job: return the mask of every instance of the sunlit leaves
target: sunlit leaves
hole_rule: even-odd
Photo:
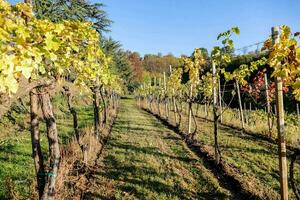
[[[49,51],[53,50],[56,51],[58,50],[60,45],[59,41],[54,34],[47,32],[45,35],[45,48]]]
[[[0,93],[16,93],[18,86],[18,81],[22,76],[29,80],[52,76],[56,78],[62,75],[66,75],[72,71],[77,79],[79,84],[89,87],[93,84],[100,84],[111,85],[119,79],[113,76],[109,68],[109,59],[104,54],[102,50],[99,46],[100,42],[100,36],[93,27],[91,23],[87,23],[76,21],[64,21],[60,23],[54,23],[47,20],[38,20],[33,16],[30,5],[19,3],[15,6],[11,6],[7,2],[0,0],[0,72]]]
[[[234,49],[234,43],[232,39],[231,38],[233,34],[239,35],[240,33],[240,31],[238,27],[232,27],[232,28],[226,31],[221,33],[217,36],[217,40],[221,40],[221,42],[223,46],[222,48],[218,46],[214,47],[211,53],[211,56],[217,66],[219,66],[223,64],[223,63],[227,63],[231,61],[231,57],[230,52],[231,51]]]
[[[234,79],[239,81],[238,82],[242,85],[244,85],[248,82],[245,79],[248,77],[261,66],[263,66],[267,64],[267,59],[264,57],[261,58],[261,59],[254,61],[251,62],[249,66],[245,64],[240,65],[239,68],[236,69],[232,72],[234,73],[229,73],[230,75],[225,74],[225,78],[226,80],[230,80]]]
[[[279,77],[283,79],[287,85],[291,85],[294,89],[294,94],[296,99],[300,100],[299,90],[300,88],[299,80],[300,74],[300,52],[296,37],[298,34],[292,34],[291,30],[288,26],[284,25],[280,27],[279,38],[275,44],[271,43],[270,37],[265,43],[263,49],[268,49],[270,52],[268,60],[268,63],[274,70],[272,74],[273,77]]]
[[[170,94],[170,96],[175,96],[181,89],[181,81],[183,70],[180,68],[176,68],[178,69],[173,70],[168,80],[167,85],[168,91]]]

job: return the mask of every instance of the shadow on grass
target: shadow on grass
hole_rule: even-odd
[[[110,146],[114,148],[119,148],[129,150],[134,152],[135,153],[139,153],[151,155],[172,159],[174,159],[185,162],[191,162],[196,160],[188,157],[184,157],[174,156],[160,152],[158,148],[154,147],[139,147],[132,145],[128,143],[119,143],[115,141],[111,141]]]
[[[220,194],[214,191],[203,192],[199,192],[191,191],[182,187],[179,182],[176,182],[178,175],[171,171],[159,172],[151,167],[147,167],[135,166],[133,161],[129,161],[130,165],[125,165],[117,160],[113,155],[108,155],[105,159],[105,170],[97,173],[99,175],[108,179],[116,181],[124,182],[127,184],[118,185],[117,188],[119,190],[133,196],[138,199],[149,199],[145,193],[145,189],[151,192],[147,194],[151,196],[151,193],[156,193],[164,196],[168,198],[166,199],[171,199],[175,197],[179,199],[224,199],[227,197],[223,194]],[[173,185],[169,185],[161,182],[157,179],[163,180],[168,177],[173,177]],[[99,194],[89,194],[95,197],[97,197],[104,200],[109,199],[114,199],[113,197],[109,198],[102,196]],[[101,185],[101,182],[97,183]]]

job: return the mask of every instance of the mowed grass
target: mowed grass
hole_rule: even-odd
[[[17,196],[21,199],[33,198],[33,192],[35,189],[35,174],[32,156],[32,151],[29,121],[29,114],[23,113],[18,110],[11,113],[16,121],[11,120],[7,117],[3,117],[0,122],[0,131],[1,129],[0,138],[0,199],[7,199],[11,188]],[[69,138],[73,136],[73,124],[72,117],[67,108],[66,103],[64,98],[60,96],[55,96],[52,100],[57,122],[57,126],[61,145],[66,144]],[[83,104],[78,107],[78,118],[79,126],[82,127],[91,126],[93,122],[93,110],[92,106],[84,106]],[[42,148],[46,155],[45,160],[47,160],[47,156],[48,144],[45,132],[45,126],[42,122],[40,123]],[[15,105],[18,107],[21,105]]]
[[[214,177],[212,173],[203,166],[203,161],[193,154],[177,134],[168,129],[152,116],[138,108],[132,99],[122,99],[118,118],[113,128],[111,137],[106,146],[102,158],[97,162],[100,166],[94,180],[94,185],[98,186],[96,191],[91,191],[86,195],[86,199],[170,199],[174,200],[178,199],[232,199],[231,193],[220,186],[218,180]]]
[[[280,188],[279,179],[279,170],[278,149],[277,145],[246,134],[244,134],[239,131],[220,125],[219,128],[219,133],[218,137],[221,151],[224,160],[239,171],[239,178],[255,190],[268,193],[270,195],[279,195]],[[198,118],[196,119],[198,128],[196,139],[209,148],[211,152],[214,152],[214,144],[213,123],[199,118]],[[181,129],[185,132],[187,132],[188,119],[185,111],[182,117]],[[299,159],[295,166],[295,176],[299,186],[300,181],[299,168]],[[170,113],[169,121],[173,124],[175,124],[174,119],[174,112]],[[290,185],[289,186],[289,192],[291,199],[296,199]],[[288,156],[288,168],[289,168],[290,160]],[[289,157],[292,152],[287,152]],[[163,107],[161,107],[161,112],[163,112]],[[274,196],[273,198],[277,200],[277,197]],[[194,127],[194,122],[192,126]]]
[[[268,121],[267,113],[263,110],[243,110],[245,120],[246,120],[245,126],[245,130],[248,131],[265,136],[269,136]],[[286,143],[296,147],[300,147],[300,121],[297,119],[297,115],[294,113],[289,113],[285,112],[285,125]],[[223,120],[222,123],[228,125],[241,128],[242,127],[241,122],[239,116],[239,109],[226,108],[222,116]],[[211,105],[208,109],[209,114],[210,115],[206,116],[205,109],[204,105],[199,104],[197,115],[202,117],[206,117],[211,120],[213,120],[212,107]],[[273,139],[277,139],[277,135],[276,118],[275,116],[271,115],[271,136]],[[197,107],[194,103],[193,108],[195,112]],[[187,109],[187,105],[184,105],[183,108]]]

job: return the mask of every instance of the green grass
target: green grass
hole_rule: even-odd
[[[29,128],[29,115],[20,110],[20,104],[16,104],[12,112],[13,119],[7,117],[3,117],[0,122],[0,131],[1,129],[0,138],[0,199],[7,199],[8,189],[9,189],[5,183],[10,179],[13,181],[17,193],[22,200],[33,196],[32,191],[34,188],[33,184],[35,179],[35,175],[33,163],[31,145],[31,140]],[[67,109],[65,100],[61,95],[57,95],[52,99],[54,110],[56,116],[58,132],[59,132],[60,144],[66,144],[69,139],[73,136],[73,126],[72,117]],[[78,104],[78,117],[79,127],[85,127],[93,125],[93,110],[92,106],[86,106],[82,104]],[[42,122],[40,125],[42,139],[41,140],[43,152],[47,153],[48,147],[45,132],[45,126]]]
[[[99,161],[100,167],[94,180],[95,184],[99,186],[87,196],[86,199],[170,199],[232,199],[230,192],[220,186],[218,180],[214,177],[212,173],[203,166],[203,161],[195,156],[188,148],[178,135],[161,124],[159,121],[149,114],[137,108],[132,99],[123,99],[121,103],[119,115],[112,131],[112,135],[103,153],[103,159]]]
[[[242,133],[233,129],[220,125],[219,128],[219,140],[220,146],[224,160],[232,166],[236,167],[240,173],[240,180],[247,184],[255,190],[260,191],[264,190],[264,192],[271,194],[278,194],[280,189],[279,178],[278,149],[277,145]],[[196,139],[206,145],[211,152],[214,152],[214,147],[213,122],[208,121],[197,118],[197,122],[198,130]],[[181,129],[185,132],[187,132],[188,119],[186,114],[183,114]],[[299,170],[299,160],[296,168],[296,180],[300,181]],[[174,124],[174,115],[171,111],[170,118],[170,122]],[[289,185],[291,199],[295,198],[290,186]],[[256,132],[260,131],[258,126]],[[287,155],[291,155],[289,151]],[[289,158],[287,163],[290,163]]]
[[[268,123],[267,113],[262,110],[244,110],[245,120],[249,123],[245,123],[245,130],[248,131],[267,136],[269,136]],[[300,147],[300,121],[297,120],[297,116],[292,113],[285,113],[285,126],[286,140],[287,144]],[[242,126],[239,117],[239,110],[237,109],[227,108],[222,116],[223,120],[223,123],[229,125],[241,128]],[[275,116],[271,117],[272,125],[271,130],[273,139],[277,138],[276,120]],[[198,115],[202,117],[206,117],[204,105],[199,105]],[[209,114],[208,119],[212,119],[212,108],[210,105],[209,110]],[[196,111],[196,105],[193,105],[194,111]],[[187,109],[187,105],[184,105],[183,108]]]

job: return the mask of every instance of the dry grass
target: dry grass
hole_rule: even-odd
[[[96,169],[97,160],[101,155],[105,140],[107,140],[111,131],[111,127],[115,119],[116,115],[116,110],[109,110],[108,115],[109,116],[107,125],[101,128],[101,138],[103,139],[97,140],[97,139],[92,128],[85,128],[80,131],[80,143],[87,147],[85,152],[83,153],[75,137],[72,138],[68,145],[65,146],[62,151],[62,157],[60,166],[60,170],[57,179],[57,186],[56,199],[82,199],[83,193],[91,189],[91,183],[89,180],[94,173]]]

